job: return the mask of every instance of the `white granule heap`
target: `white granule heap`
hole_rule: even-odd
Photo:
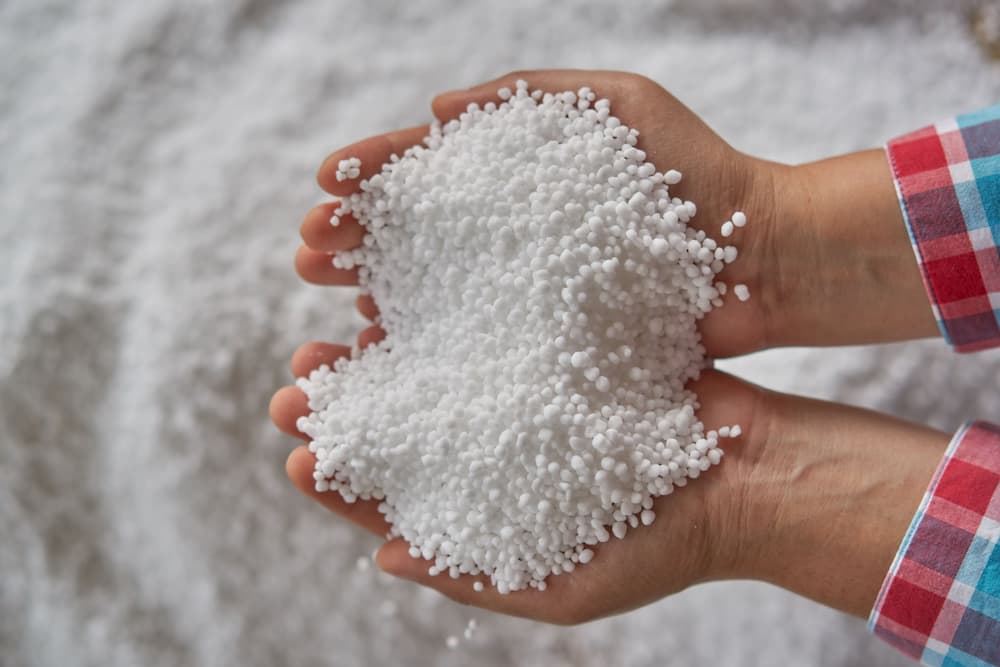
[[[739,433],[738,427],[706,432],[695,414],[698,398],[684,387],[706,364],[696,321],[721,302],[725,286],[714,278],[737,253],[685,224],[696,214],[695,204],[671,197],[668,186],[681,180],[678,172],[659,173],[637,146],[638,133],[610,114],[610,103],[588,89],[544,95],[519,81],[515,91],[500,89],[501,105],[472,106],[456,120],[434,125],[424,143],[389,161],[336,211],[353,215],[366,229],[363,247],[336,255],[336,267],[359,266],[361,288],[375,298],[386,335],[382,341],[298,380],[313,412],[297,424],[312,440],[317,491],[338,490],[347,501],[378,499],[393,532],[411,544],[410,554],[432,560],[431,574],[487,574],[501,593],[532,587],[544,589],[546,576],[570,571],[595,557],[590,547],[655,519],[652,503],[720,461],[719,439]]]

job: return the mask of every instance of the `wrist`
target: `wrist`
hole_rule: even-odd
[[[730,569],[719,576],[767,581],[830,606],[863,618],[868,614],[891,563],[948,442],[947,434],[861,409],[769,393],[766,424],[757,419],[763,442],[755,451],[746,452],[753,466],[744,479],[740,538],[731,545]]]
[[[882,149],[873,149],[802,165],[776,169],[776,212],[771,242],[775,268],[768,276],[769,345],[835,345],[885,342],[938,335],[937,328],[901,212],[889,164]]]

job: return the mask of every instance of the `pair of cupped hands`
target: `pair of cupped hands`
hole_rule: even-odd
[[[739,422],[743,435],[726,441],[724,462],[676,493],[656,501],[657,521],[596,547],[594,561],[567,574],[549,578],[547,591],[526,590],[500,596],[491,586],[474,592],[473,577],[429,576],[427,561],[412,558],[403,540],[389,540],[378,550],[376,562],[386,572],[433,588],[462,603],[554,623],[573,624],[632,609],[700,582],[737,578],[762,579],[860,617],[867,615],[894,555],[949,439],[944,433],[859,408],[776,393],[712,369],[690,385],[701,405],[698,415],[708,429]],[[885,342],[939,335],[901,215],[888,163],[880,148],[794,167],[754,158],[732,148],[661,86],[641,75],[601,71],[532,71],[512,73],[489,83],[436,96],[432,111],[441,122],[457,117],[471,103],[499,102],[496,90],[524,78],[532,89],[557,92],[588,86],[611,101],[613,115],[640,132],[639,145],[659,170],[678,169],[684,178],[671,192],[699,205],[692,224],[714,238],[734,210],[745,210],[749,223],[728,240],[739,247],[739,258],[719,275],[728,285],[747,284],[752,298],[742,303],[729,290],[723,307],[711,311],[699,325],[709,356],[722,358],[780,346],[822,346]],[[304,243],[295,256],[296,271],[311,284],[356,286],[358,272],[332,267],[331,254],[360,245],[364,230],[347,215],[336,228],[328,223],[338,204],[335,200],[311,209],[300,228]],[[426,125],[378,135],[332,153],[319,168],[318,183],[327,192],[340,198],[357,190],[360,179],[337,181],[338,161],[354,156],[362,159],[361,179],[377,173],[390,156],[422,141],[428,129]],[[295,486],[324,507],[383,538],[389,529],[374,501],[347,504],[338,493],[314,491],[313,455],[301,445],[288,456],[286,472]],[[290,385],[273,395],[270,414],[280,430],[304,439],[295,422],[309,413],[304,393]],[[351,352],[344,343],[308,342],[292,356],[291,372],[298,377]],[[362,316],[377,323],[377,303],[361,295],[356,302]],[[358,335],[362,348],[385,335],[375,323]]]

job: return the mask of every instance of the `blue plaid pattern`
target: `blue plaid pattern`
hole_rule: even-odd
[[[931,666],[1000,666],[1000,426],[978,422],[964,426],[954,437],[922,501],[882,587],[869,620],[869,627],[875,634],[913,658]]]
[[[999,105],[927,127],[889,142],[886,147],[905,221],[937,321],[944,337],[960,352],[969,352],[1000,344],[1000,109]]]

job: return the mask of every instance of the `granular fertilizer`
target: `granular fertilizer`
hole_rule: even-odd
[[[316,457],[316,490],[338,490],[347,501],[376,499],[392,530],[411,544],[410,555],[431,560],[430,574],[486,574],[501,593],[532,587],[544,590],[546,576],[570,571],[596,556],[590,547],[654,522],[653,499],[669,494],[720,461],[719,439],[739,435],[738,425],[708,432],[696,416],[697,397],[684,386],[699,375],[706,359],[696,322],[721,301],[726,288],[715,277],[738,253],[689,226],[696,204],[671,196],[668,188],[682,179],[675,169],[661,174],[637,146],[638,132],[623,125],[590,89],[544,94],[519,81],[515,90],[500,89],[501,104],[472,105],[456,120],[433,125],[423,144],[393,157],[336,211],[354,216],[367,230],[362,247],[335,255],[335,267],[359,267],[360,287],[378,303],[385,339],[298,380],[313,412],[297,422]],[[359,174],[358,161],[343,161],[340,172]],[[745,225],[745,215],[733,214],[732,226]]]

